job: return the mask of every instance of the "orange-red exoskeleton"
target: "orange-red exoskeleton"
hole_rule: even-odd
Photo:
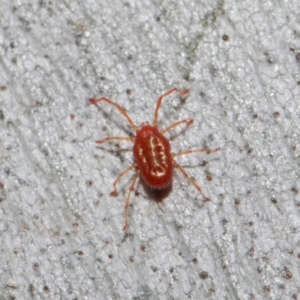
[[[200,187],[185,171],[174,159],[174,157],[197,152],[205,152],[209,154],[217,151],[221,148],[212,149],[204,148],[200,149],[188,150],[177,153],[172,153],[170,143],[164,134],[177,126],[183,124],[190,126],[194,120],[182,120],[174,123],[162,130],[158,130],[158,113],[163,99],[167,96],[174,92],[178,92],[181,96],[186,97],[190,90],[181,90],[173,88],[158,98],[154,115],[154,120],[152,125],[147,122],[142,124],[140,128],[136,126],[126,112],[120,105],[105,97],[99,99],[89,98],[90,103],[96,104],[102,101],[106,102],[116,107],[119,111],[127,120],[135,133],[135,137],[108,137],[102,140],[97,140],[96,143],[100,144],[106,141],[114,140],[123,141],[128,141],[133,143],[133,153],[135,161],[129,168],[121,172],[113,184],[114,188],[110,195],[116,195],[117,191],[116,186],[122,176],[123,176],[131,170],[136,169],[136,173],[130,186],[125,206],[125,223],[123,230],[128,229],[128,210],[130,199],[130,195],[133,190],[138,177],[141,176],[147,185],[155,189],[161,189],[166,187],[171,183],[173,176],[173,167],[178,168],[189,181],[201,194],[205,201],[209,201],[202,191]]]

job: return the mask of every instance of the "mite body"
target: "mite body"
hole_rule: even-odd
[[[137,132],[136,137],[133,148],[133,153],[139,170],[141,175],[146,183],[150,186],[154,188],[163,188],[170,184],[172,179],[173,171],[173,165],[171,151],[171,147],[169,142],[164,135],[161,134],[156,127],[151,126],[147,124],[142,126],[140,130]]]
[[[209,201],[198,184],[191,178],[188,175],[182,167],[175,161],[174,157],[199,152],[205,152],[209,154],[220,150],[220,148],[212,149],[205,148],[182,151],[178,153],[172,153],[169,140],[163,134],[182,124],[189,126],[193,123],[193,120],[183,120],[173,123],[163,130],[159,130],[157,125],[158,121],[158,113],[163,99],[174,92],[178,93],[185,98],[188,94],[190,90],[181,90],[173,88],[158,98],[154,115],[154,120],[152,126],[148,122],[142,124],[140,128],[136,126],[126,112],[120,105],[105,97],[98,99],[90,98],[89,102],[95,105],[102,101],[106,102],[116,107],[119,111],[127,120],[133,130],[137,134],[133,137],[124,137],[120,136],[114,137],[108,137],[102,140],[97,140],[96,143],[101,144],[106,141],[114,140],[123,141],[128,141],[133,143],[133,154],[135,161],[131,166],[119,174],[113,184],[114,188],[110,195],[117,195],[117,184],[122,177],[131,170],[136,169],[136,173],[130,186],[129,191],[125,205],[125,223],[123,230],[128,229],[128,210],[131,193],[134,189],[135,184],[139,176],[143,178],[146,184],[155,189],[161,189],[167,187],[172,181],[174,167],[179,169],[182,173],[189,181],[201,194],[205,201]]]

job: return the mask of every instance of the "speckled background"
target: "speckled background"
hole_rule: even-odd
[[[300,1],[233,1],[94,1],[2,1],[0,17],[0,299],[218,299],[299,299],[300,232],[299,159],[300,97]],[[206,203],[197,191],[179,172],[175,172],[172,190],[158,206],[146,189],[140,182],[133,194],[129,212],[129,229],[126,235],[122,230],[124,222],[124,205],[132,173],[121,180],[118,197],[109,197],[113,182],[119,173],[132,163],[131,145],[127,143],[108,143],[96,148],[95,140],[111,135],[124,135],[132,133],[125,119],[108,105],[103,105],[98,109],[87,102],[89,97],[107,96],[126,108],[134,122],[152,121],[157,97],[174,86],[191,89],[190,95],[184,102],[176,95],[165,100],[161,109],[159,126],[163,128],[175,121],[187,118],[194,119],[194,124],[187,130],[180,128],[171,133],[173,151],[203,147],[221,147],[220,152],[211,155],[197,154],[177,158],[212,201]]]

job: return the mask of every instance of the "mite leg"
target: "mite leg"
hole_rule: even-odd
[[[205,153],[210,154],[216,152],[220,150],[220,147],[213,149],[206,148],[198,149],[197,149],[182,151],[178,153],[172,153],[173,157],[178,156],[186,155],[189,154],[199,152],[207,152]]]
[[[96,142],[97,144],[101,144],[107,141],[115,140],[124,141],[129,141],[134,143],[135,142],[135,138],[133,137],[121,137],[117,136],[119,137],[106,137],[105,139],[101,140],[97,140]]]
[[[186,178],[187,178],[190,183],[199,191],[204,199],[204,202],[207,202],[211,200],[203,194],[202,190],[199,185],[197,185],[195,181],[190,177],[189,176],[181,166],[174,160],[173,161],[173,165],[180,170],[185,177]]]
[[[172,124],[165,129],[160,132],[163,134],[164,134],[169,131],[171,130],[177,126],[184,123],[188,126],[192,125],[193,121],[194,120],[183,120]]]
[[[129,191],[125,205],[125,223],[123,229],[123,231],[126,231],[128,227],[128,210],[130,201],[130,197],[131,193],[134,189],[135,184],[140,174],[140,173],[141,172],[137,171],[134,177],[131,185],[130,186]]]
[[[157,127],[158,117],[158,112],[161,106],[162,100],[167,96],[174,92],[177,92],[183,96],[187,96],[189,92],[189,90],[180,90],[177,88],[173,88],[158,98],[156,107],[154,117],[153,127]]]
[[[124,108],[123,108],[118,104],[111,100],[105,97],[103,97],[98,99],[90,98],[89,101],[90,103],[96,105],[98,102],[103,101],[104,101],[116,107],[119,111],[127,120],[134,131],[137,132],[138,130],[138,128],[133,122],[126,112]]]
[[[110,194],[111,196],[115,196],[117,195],[117,191],[116,186],[119,181],[121,178],[123,176],[129,172],[131,170],[137,167],[137,163],[135,163],[128,168],[119,174],[117,178],[114,182],[113,184],[114,188],[114,189]]]

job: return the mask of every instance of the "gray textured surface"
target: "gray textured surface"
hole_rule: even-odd
[[[0,299],[293,299],[297,299],[299,294],[300,232],[299,160],[300,44],[300,1],[142,1],[67,1],[2,1],[0,15],[0,222]],[[173,141],[174,151],[199,146],[222,147],[221,151],[213,156],[191,155],[178,160],[202,187],[212,201],[204,205],[200,194],[177,172],[172,190],[159,209],[140,184],[130,206],[130,228],[126,237],[121,229],[124,221],[123,210],[129,177],[123,178],[119,195],[115,198],[109,196],[113,182],[119,172],[132,162],[131,151],[117,151],[112,143],[96,149],[94,141],[109,135],[125,134],[121,126],[127,126],[122,117],[105,104],[98,110],[87,102],[88,97],[106,95],[125,107],[137,124],[152,119],[156,98],[172,86],[191,89],[191,95],[182,106],[178,97],[171,97],[164,102],[160,118],[162,127],[182,118],[192,118],[196,121],[192,127]],[[121,149],[129,149],[122,142]]]

